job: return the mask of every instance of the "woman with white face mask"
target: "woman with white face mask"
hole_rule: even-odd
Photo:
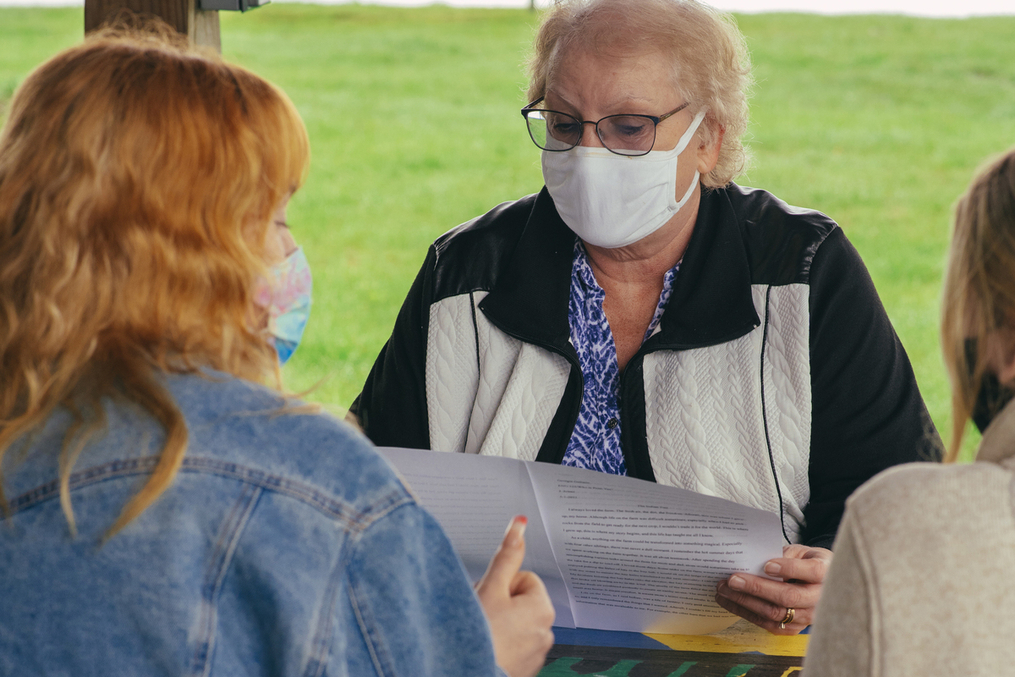
[[[891,464],[938,457],[936,439],[908,362],[861,261],[837,225],[821,213],[791,207],[770,194],[731,183],[746,165],[747,91],[752,80],[744,40],[729,17],[692,0],[576,0],[554,4],[537,35],[524,121],[541,157],[545,186],[538,194],[503,204],[435,241],[352,412],[375,443],[517,457],[629,475],[723,497],[781,515],[785,556],[767,563],[769,579],[739,574],[717,584],[717,604],[775,633],[797,633],[810,623],[846,497],[863,481]]]

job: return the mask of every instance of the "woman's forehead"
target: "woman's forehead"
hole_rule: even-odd
[[[575,46],[562,52],[547,77],[547,95],[552,98],[557,97],[576,105],[590,99],[606,104],[627,102],[670,103],[676,89],[673,77],[674,71],[666,55],[658,51],[608,50],[591,49]]]

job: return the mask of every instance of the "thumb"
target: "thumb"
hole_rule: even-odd
[[[489,587],[495,590],[501,590],[508,591],[515,577],[520,570],[525,554],[524,532],[527,525],[527,518],[523,516],[516,516],[510,523],[499,547],[491,559],[486,572],[476,588],[480,590]]]

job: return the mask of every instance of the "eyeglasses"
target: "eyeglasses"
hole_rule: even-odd
[[[626,114],[606,116],[595,122],[580,120],[563,112],[533,108],[545,98],[541,97],[522,108],[521,113],[526,121],[529,134],[536,146],[544,150],[556,152],[567,151],[580,144],[585,124],[594,124],[596,132],[604,147],[613,153],[626,156],[640,156],[649,153],[654,146],[657,125],[687,107],[689,101],[661,116]]]

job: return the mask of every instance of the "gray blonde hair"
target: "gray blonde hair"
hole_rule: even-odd
[[[957,457],[965,428],[975,404],[982,377],[986,371],[992,341],[1011,341],[1015,331],[1015,148],[982,167],[957,203],[953,233],[944,283],[941,332],[943,357],[952,385],[952,410],[954,427],[946,458],[949,462]],[[976,343],[975,358],[970,364],[967,351],[970,339]]]
[[[704,186],[714,188],[725,186],[747,168],[749,158],[743,139],[748,123],[748,94],[753,83],[749,56],[744,39],[731,16],[693,0],[557,0],[545,16],[536,36],[533,54],[529,61],[530,79],[527,100],[532,101],[545,95],[548,82],[558,65],[562,54],[572,47],[598,52],[617,46],[634,51],[659,51],[671,61],[676,91],[696,109],[708,108],[705,122],[696,133],[702,143],[713,144],[721,132],[724,136],[717,165],[702,181]]]

